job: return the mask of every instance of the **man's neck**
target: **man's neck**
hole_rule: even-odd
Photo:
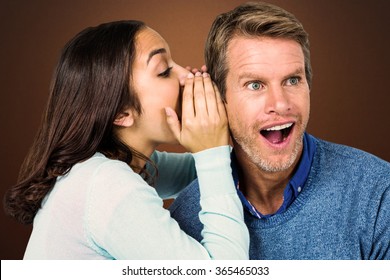
[[[272,214],[276,212],[283,203],[283,195],[286,186],[293,175],[300,157],[298,157],[295,163],[289,168],[283,171],[277,172],[270,172],[262,170],[250,161],[244,152],[236,151],[236,156],[239,168],[238,170],[239,174],[239,185],[240,189],[248,200],[258,211],[264,215]]]

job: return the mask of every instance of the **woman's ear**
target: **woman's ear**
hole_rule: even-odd
[[[133,125],[134,121],[133,113],[129,110],[126,111],[118,114],[114,121],[114,125],[124,127],[129,127]]]

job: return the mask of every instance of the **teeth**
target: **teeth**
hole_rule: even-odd
[[[265,130],[267,131],[272,131],[281,130],[292,126],[294,124],[292,123],[288,123],[283,125],[271,127],[267,129]]]

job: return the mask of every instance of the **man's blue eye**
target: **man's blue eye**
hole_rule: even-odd
[[[289,78],[289,84],[292,85],[297,85],[299,82],[299,78],[297,77],[291,77],[293,78]]]
[[[261,87],[261,83],[259,82],[252,82],[248,84],[248,88],[252,90],[259,90]]]

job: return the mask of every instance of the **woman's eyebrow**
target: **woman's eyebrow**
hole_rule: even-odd
[[[147,65],[148,65],[152,57],[157,54],[167,53],[166,49],[165,48],[162,48],[154,50],[149,53],[147,61]]]

